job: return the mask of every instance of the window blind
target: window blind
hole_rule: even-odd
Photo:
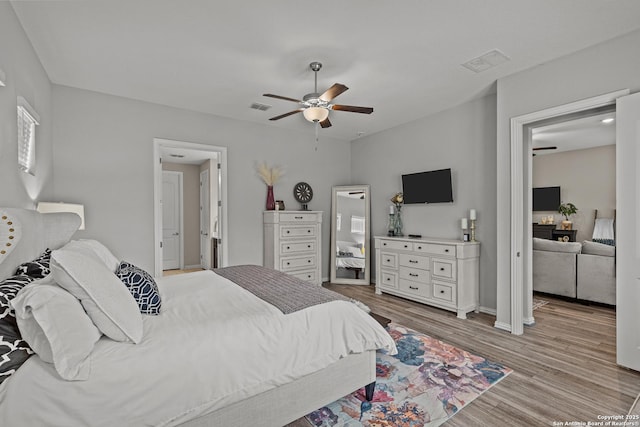
[[[35,126],[39,125],[37,115],[29,105],[24,98],[18,97],[17,116],[18,140],[18,164],[21,170],[32,175],[35,173]]]

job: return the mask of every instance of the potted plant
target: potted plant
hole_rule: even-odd
[[[572,221],[569,220],[569,217],[577,212],[578,208],[574,204],[570,203],[562,203],[558,208],[558,212],[562,214],[566,218],[561,223],[562,230],[572,230]]]

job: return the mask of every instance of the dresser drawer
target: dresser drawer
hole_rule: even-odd
[[[400,278],[403,279],[417,282],[426,283],[430,283],[430,275],[429,271],[425,270],[401,266],[400,269]]]
[[[434,255],[456,257],[456,249],[455,245],[436,244],[424,243],[415,243],[415,249],[417,252],[433,254]]]
[[[413,249],[413,243],[409,242],[397,241],[385,240],[381,240],[381,248],[384,249],[403,250],[412,251]]]
[[[289,273],[287,273],[291,275],[302,280],[308,281],[314,283],[318,282],[317,281],[317,277],[316,272],[315,270],[309,270],[307,271],[297,271]]]
[[[381,266],[384,268],[388,268],[397,269],[398,267],[398,254],[394,253],[381,252],[380,257]]]
[[[315,230],[316,230],[315,226],[282,226],[280,230],[280,237],[283,238],[294,237],[298,237],[315,236]]]
[[[307,257],[290,257],[282,258],[280,267],[281,271],[287,271],[299,269],[304,268],[314,267],[316,258],[313,256],[309,256]]]
[[[397,288],[398,286],[398,277],[397,273],[388,271],[381,271],[380,273],[381,281],[381,285],[385,287]]]
[[[278,216],[280,216],[280,223],[287,222],[299,223],[306,222],[318,222],[318,215],[311,213],[282,213]]]
[[[399,265],[409,267],[422,269],[429,270],[430,266],[430,259],[429,257],[412,254],[400,253],[399,256]]]
[[[419,283],[408,280],[400,279],[399,284],[399,289],[405,292],[426,298],[431,298],[431,285],[426,283]]]
[[[316,241],[292,241],[286,242],[281,242],[280,253],[285,255],[308,252],[315,252],[316,248]]]
[[[432,273],[434,277],[455,280],[456,278],[456,260],[440,259],[435,259],[435,257],[432,261]]]
[[[433,294],[433,298],[440,301],[444,302],[455,303],[456,299],[455,285],[447,283],[434,280],[432,284]]]

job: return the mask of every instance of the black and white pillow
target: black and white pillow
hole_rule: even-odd
[[[6,279],[0,283],[0,384],[10,376],[34,353],[27,343],[23,341],[18,328],[13,308],[10,302],[22,288],[37,279],[26,275],[21,274]]]
[[[142,314],[151,314],[156,315],[160,313],[161,305],[161,297],[156,283],[152,276],[142,269],[132,264],[122,261],[119,265],[116,274],[125,285],[134,298]]]
[[[49,275],[51,271],[50,269],[51,249],[46,249],[40,256],[40,257],[32,261],[21,264],[17,269],[15,274],[18,275],[23,274],[32,277],[36,279],[44,278],[45,276]]]

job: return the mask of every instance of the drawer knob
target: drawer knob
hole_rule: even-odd
[[[449,252],[449,249],[447,249],[443,250],[447,253]]]
[[[385,279],[388,281],[390,281],[390,278],[388,277]]]
[[[421,249],[422,249],[422,246],[419,246],[416,248]]]
[[[308,229],[308,233],[311,233],[313,231],[309,230]]]
[[[442,267],[441,266],[440,271],[444,271],[446,269]]]
[[[295,216],[295,219],[303,219],[303,217],[301,216]]]
[[[387,246],[387,245],[386,241],[384,244],[383,242],[383,246]]]
[[[404,245],[404,248],[408,248],[408,245]]]
[[[409,286],[410,289],[415,290],[419,290],[419,288],[417,287]]]
[[[444,290],[440,290],[440,293],[443,294],[446,292]]]
[[[290,246],[287,246],[287,249],[290,249]]]
[[[385,260],[388,262],[391,262],[391,260],[389,259]]]
[[[418,261],[416,260],[409,260],[410,263],[418,263]]]
[[[311,245],[307,245],[308,248],[311,248]]]
[[[413,277],[418,277],[419,275],[418,274],[410,273],[408,274]]]
[[[308,260],[308,263],[311,263],[311,260]]]
[[[290,230],[287,230],[287,234],[291,233],[290,232]]]

